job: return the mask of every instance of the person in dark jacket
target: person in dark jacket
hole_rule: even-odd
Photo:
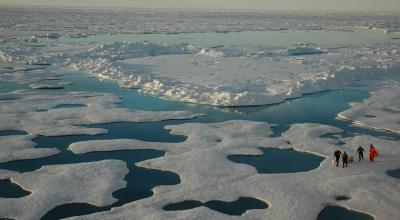
[[[363,156],[363,152],[365,152],[364,147],[363,149],[360,145],[357,150],[358,155],[359,157],[359,161],[364,160]]]
[[[336,160],[336,167],[338,167],[339,162],[341,154],[342,154],[341,151],[337,150],[334,152],[334,156]]]
[[[344,169],[346,165],[347,168],[348,164],[348,161],[347,163],[348,159],[348,156],[346,152],[344,152],[342,156],[343,166]]]

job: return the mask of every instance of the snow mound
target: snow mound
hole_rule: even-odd
[[[305,44],[300,44],[286,50],[287,54],[292,56],[301,55],[311,55],[323,53],[325,52],[320,48],[316,47],[315,45]]]

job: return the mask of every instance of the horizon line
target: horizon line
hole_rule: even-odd
[[[397,11],[385,9],[377,10],[361,9],[357,10],[353,9],[292,9],[273,9],[275,8],[267,9],[256,9],[228,8],[230,9],[224,8],[176,8],[170,7],[172,8],[166,7],[135,7],[129,6],[125,7],[103,6],[76,6],[78,5],[72,6],[63,5],[55,6],[30,4],[26,5],[18,4],[1,4],[0,2],[0,7],[17,8],[24,8],[59,9],[96,9],[123,10],[127,11],[132,10],[168,10],[207,11],[245,11],[252,12],[250,11],[265,12],[277,11],[282,12],[336,12],[349,13],[353,12],[366,13],[400,13],[400,11]]]

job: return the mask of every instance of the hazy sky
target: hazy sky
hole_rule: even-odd
[[[381,10],[400,11],[400,0],[0,0],[0,5],[27,5],[50,6],[88,7],[101,7],[146,8],[185,8],[208,9],[272,9],[295,10]]]

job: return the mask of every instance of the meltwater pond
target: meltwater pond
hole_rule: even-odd
[[[335,220],[339,219],[344,220],[374,220],[374,218],[370,215],[352,210],[337,206],[327,206],[322,210],[318,216],[317,220]]]
[[[387,174],[392,177],[396,178],[400,180],[400,169],[395,169],[397,170],[393,170],[387,171]]]
[[[232,155],[227,158],[234,162],[238,163],[242,163],[251,165],[255,167],[259,173],[287,173],[302,172],[311,170],[317,168],[320,164],[325,158],[311,154],[307,153],[298,152],[293,149],[262,148],[263,155],[258,156],[254,156]]]
[[[26,191],[16,184],[12,182],[9,180],[0,180],[0,197],[3,198],[17,198],[26,196],[30,194],[30,192]]]
[[[162,208],[167,211],[175,211],[193,209],[202,206],[212,209],[216,211],[231,215],[235,215],[240,216],[248,210],[255,209],[264,209],[268,208],[268,204],[260,200],[254,198],[248,197],[240,197],[238,200],[230,202],[220,201],[216,200],[210,201],[204,203],[197,201],[185,201],[177,203],[170,204]]]

